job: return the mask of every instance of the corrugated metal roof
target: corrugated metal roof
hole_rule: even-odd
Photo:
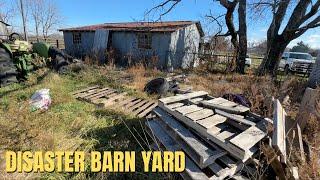
[[[196,24],[201,35],[202,36],[204,36],[204,33],[202,29],[201,25],[199,21],[167,21],[165,22],[135,22],[115,23],[107,23],[94,25],[78,27],[62,29],[58,30],[61,31],[94,31],[98,29],[106,29],[114,31],[139,31],[146,32],[144,31],[157,32],[173,32],[177,30],[185,27],[192,24]]]

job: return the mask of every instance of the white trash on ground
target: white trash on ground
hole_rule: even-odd
[[[48,110],[49,107],[51,103],[51,99],[49,91],[51,90],[49,89],[39,89],[41,90],[36,91],[32,96],[29,103],[30,103],[31,109],[33,111],[35,111],[39,109],[42,110]]]

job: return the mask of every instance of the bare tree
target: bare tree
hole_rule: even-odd
[[[45,6],[44,7],[42,12],[41,13],[41,24],[42,34],[44,39],[47,39],[50,32],[60,24],[61,18],[59,11],[57,7],[53,2],[49,0],[45,0],[44,3]]]
[[[34,23],[36,35],[37,41],[39,41],[39,31],[42,20],[42,15],[44,11],[45,7],[44,8],[45,4],[44,0],[30,0],[29,2],[29,6],[31,11],[31,15]]]
[[[263,75],[269,73],[275,76],[281,56],[283,52],[291,41],[297,38],[307,31],[308,29],[315,28],[320,26],[320,13],[319,15],[320,0],[302,0],[298,1],[282,0],[259,0],[259,2],[253,3],[253,6],[261,10],[266,8],[271,9],[272,15],[272,21],[268,29],[267,34],[267,49],[266,56],[260,66],[258,75]],[[285,15],[289,15],[288,21],[285,21]],[[284,28],[281,33],[281,27],[285,27]],[[292,7],[292,12],[288,10]],[[289,11],[292,14],[288,14]]]
[[[0,2],[0,20],[6,23],[10,24],[10,22],[14,16],[15,12],[13,8],[9,5],[7,4],[2,0]]]

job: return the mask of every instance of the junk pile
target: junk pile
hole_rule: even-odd
[[[186,170],[181,174],[184,179],[252,179],[273,177],[277,176],[281,179],[297,179],[297,169],[288,165],[286,159],[286,154],[285,117],[285,112],[278,100],[274,101],[275,106],[274,117],[273,121],[250,112],[249,108],[223,98],[215,98],[202,91],[198,91],[159,99],[158,106],[153,110],[152,114],[145,123],[147,131],[154,143],[153,148],[159,150],[179,151],[180,150],[184,151],[186,155]]]

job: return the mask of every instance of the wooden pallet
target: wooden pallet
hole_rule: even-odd
[[[245,114],[248,110],[248,108],[222,98],[215,98],[208,96],[208,93],[203,91],[199,91],[191,93],[160,99],[158,106],[163,110],[187,126],[191,128],[204,138],[208,139],[221,147],[228,152],[244,162],[250,158],[258,149],[255,145],[266,136],[266,132],[262,130],[265,123],[259,119],[254,121],[248,119],[241,115],[233,114],[220,110],[226,107],[231,108],[235,108],[237,112],[241,111]],[[209,108],[202,106],[202,102],[206,102],[220,106],[217,108]]]
[[[121,93],[111,88],[106,87],[102,88],[98,86],[93,86],[77,91],[73,92],[72,94],[75,98],[91,103],[95,104],[101,107],[110,107],[124,111],[125,113],[133,115],[141,118],[146,116],[157,106],[157,102],[148,100],[146,100],[139,98],[135,98],[128,96],[126,92]]]
[[[244,164],[240,161],[232,157],[228,154],[225,154],[215,159],[211,164],[207,166],[206,170],[198,166],[198,165],[194,160],[194,158],[189,156],[190,154],[186,152],[187,156],[186,157],[186,165],[185,171],[181,174],[184,179],[221,179],[230,178],[234,176],[237,177],[236,173],[240,172],[244,168]],[[153,140],[153,141],[157,143],[157,149],[161,149],[162,146],[164,146],[164,149],[171,151],[177,151],[181,150],[186,151],[186,146],[182,145],[176,141],[174,135],[168,131],[168,130],[157,118],[146,122],[147,131],[149,135]]]

